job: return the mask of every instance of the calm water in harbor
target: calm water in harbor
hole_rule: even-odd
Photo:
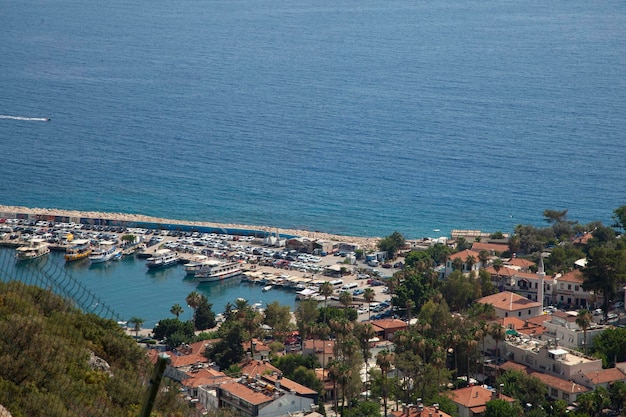
[[[206,296],[213,305],[213,312],[221,313],[228,302],[233,303],[240,297],[245,298],[250,304],[261,303],[264,308],[268,302],[278,301],[282,305],[289,305],[294,311],[295,303],[295,292],[276,288],[266,292],[262,292],[262,286],[243,282],[237,278],[230,279],[220,283],[207,283],[199,284],[185,276],[185,272],[180,265],[157,270],[148,270],[145,261],[132,256],[124,258],[120,261],[93,265],[87,260],[66,264],[63,258],[63,253],[53,252],[42,262],[52,262],[64,269],[82,285],[97,296],[123,319],[127,320],[134,315],[145,319],[144,327],[152,327],[161,319],[174,317],[170,312],[171,306],[176,303],[180,304],[185,311],[180,318],[186,320],[192,318],[192,310],[187,307],[185,299],[191,291],[197,291]],[[15,276],[22,276],[32,263],[17,263],[13,262],[14,249],[0,247],[0,269],[7,269]]]
[[[626,52],[626,4],[621,1],[483,1],[475,0],[418,2],[405,0],[323,1],[195,1],[136,3],[119,0],[92,3],[84,0],[0,0],[0,194],[1,204],[144,214],[168,218],[300,228],[355,235],[382,236],[397,230],[412,238],[447,232],[455,228],[511,231],[516,224],[541,224],[543,209],[569,209],[570,218],[585,222],[600,220],[609,223],[612,210],[626,203]],[[124,314],[161,318],[193,288],[174,270],[155,276],[147,275],[143,263],[126,261],[105,270],[71,270]],[[235,299],[244,287],[234,287],[223,298]],[[133,304],[139,312],[124,309]]]

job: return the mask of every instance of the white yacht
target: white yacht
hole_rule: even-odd
[[[121,255],[121,249],[117,248],[115,242],[111,241],[101,241],[96,249],[94,249],[89,257],[91,263],[102,263],[113,259]]]
[[[16,256],[17,260],[26,260],[35,259],[41,257],[50,253],[50,249],[47,242],[43,239],[38,238],[34,238],[29,241],[27,245],[21,246],[16,249]]]
[[[215,282],[238,276],[242,274],[242,270],[240,264],[237,262],[222,262],[215,260],[211,261],[208,261],[200,271],[196,273],[195,278],[198,282]]]
[[[168,249],[160,249],[155,252],[152,256],[147,259],[147,266],[149,269],[153,269],[165,267],[177,264],[179,260],[177,253]]]

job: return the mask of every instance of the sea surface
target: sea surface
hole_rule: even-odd
[[[626,203],[626,4],[622,1],[563,1],[403,0],[207,1],[151,2],[64,0],[0,0],[0,204],[144,214],[167,218],[288,227],[364,236],[385,236],[396,230],[411,238],[432,235],[435,228],[444,234],[455,228],[511,231],[516,224],[541,224],[543,209],[568,209],[571,220],[610,222],[611,211]]]
[[[541,225],[543,209],[569,209],[569,218],[584,223],[600,220],[609,225],[612,211],[626,201],[626,3],[618,0],[597,1],[371,0],[298,1],[189,0],[152,2],[64,0],[0,0],[0,204],[141,214],[176,219],[295,228],[359,236],[385,236],[396,230],[411,238],[448,234],[453,228],[511,232],[517,223]],[[103,271],[89,271],[84,278],[111,300],[134,302],[138,292],[111,278],[124,263]],[[170,277],[149,277],[137,266],[137,291],[169,285]],[[170,284],[183,294],[189,291],[177,276]],[[154,304],[182,302],[153,299]]]
[[[179,318],[183,320],[192,320],[192,309],[186,305],[186,297],[195,290],[207,297],[214,313],[223,313],[227,303],[235,304],[238,298],[244,298],[250,305],[259,304],[258,308],[264,308],[270,303],[276,301],[294,311],[296,306],[295,291],[276,287],[267,292],[262,291],[263,286],[246,282],[237,277],[215,283],[198,283],[188,277],[180,264],[157,270],[148,270],[145,259],[128,256],[119,261],[111,261],[101,264],[93,264],[87,259],[66,264],[62,252],[52,252],[46,257],[32,261],[14,262],[15,249],[0,246],[0,274],[14,277],[29,284],[44,287],[57,288],[56,284],[45,285],[47,282],[61,283],[64,288],[71,288],[74,296],[82,309],[109,318],[117,318],[124,322],[135,316],[145,320],[143,327],[152,328],[162,319],[176,317],[170,313],[171,307],[178,302],[183,308],[184,312]],[[46,272],[51,281],[41,276],[33,278],[33,268]]]

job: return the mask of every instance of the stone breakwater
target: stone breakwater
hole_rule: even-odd
[[[131,222],[138,222],[162,224],[179,224],[183,225],[248,230],[258,230],[270,233],[275,233],[298,236],[310,239],[355,243],[365,249],[375,249],[379,238],[375,237],[360,237],[336,235],[331,233],[315,232],[303,230],[287,229],[268,226],[258,226],[244,225],[232,223],[220,223],[167,219],[138,214],[81,211],[60,209],[42,208],[33,208],[17,206],[10,206],[0,205],[0,217],[15,217],[19,214],[21,215],[53,217],[54,216],[61,216],[73,218],[84,218],[101,219]]]

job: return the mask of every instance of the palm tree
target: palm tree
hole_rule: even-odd
[[[446,359],[446,355],[444,350],[440,345],[436,346],[431,359],[431,362],[437,371],[437,379],[438,395],[441,389],[440,374],[441,369],[445,366]]]
[[[194,313],[193,315],[193,319],[194,331],[196,327],[196,325],[195,327],[196,317],[196,310],[200,305],[202,299],[202,295],[195,291],[192,291],[186,298],[187,305],[192,309]]]
[[[587,334],[587,330],[590,326],[593,319],[592,313],[586,309],[580,309],[575,321],[578,326],[583,330],[584,338],[583,343],[585,355],[587,352],[588,345]]]
[[[369,378],[368,361],[370,357],[370,341],[376,334],[374,329],[372,325],[368,323],[364,324],[355,324],[355,332],[358,338],[364,361],[365,368],[366,382],[366,399],[367,401],[369,386]]]
[[[388,417],[388,408],[387,404],[388,388],[388,384],[387,375],[395,358],[394,353],[389,351],[385,349],[379,352],[376,357],[376,362],[381,370],[383,379],[383,390],[384,416]]]
[[[489,252],[485,250],[481,250],[479,253],[478,258],[481,263],[483,268],[486,268],[486,265],[490,255],[489,256]]]
[[[364,300],[368,303],[368,321],[371,321],[371,311],[370,309],[371,303],[375,298],[375,291],[371,288],[366,288],[364,291],[363,296]]]
[[[324,297],[324,301],[325,313],[324,320],[326,323],[326,316],[327,300],[333,293],[333,286],[329,282],[325,282],[320,285],[319,291],[320,292],[318,293]]]
[[[138,334],[141,329],[141,327],[145,321],[143,318],[139,318],[139,317],[134,316],[128,320],[128,323],[132,323],[133,325],[133,330],[134,330],[136,334],[136,338],[138,338]]]
[[[170,312],[171,313],[176,316],[177,321],[178,320],[180,315],[184,312],[184,310],[180,304],[176,303],[171,307]]]
[[[408,299],[407,298],[405,306],[407,311],[407,322],[409,327],[410,327],[412,315],[412,310],[415,305],[415,304],[412,300]]]
[[[465,261],[465,262],[468,266],[469,272],[473,271],[472,270],[473,265],[475,265],[477,261],[475,257],[472,255],[468,255]]]
[[[498,345],[499,341],[501,341],[505,339],[506,334],[504,329],[499,323],[495,322],[490,325],[489,333],[494,340],[495,342],[496,354],[496,358],[499,359],[499,354]]]
[[[243,325],[247,332],[249,337],[250,346],[251,358],[254,358],[254,347],[253,338],[257,335],[259,330],[259,326],[262,321],[260,314],[254,310],[251,306],[246,306],[241,312],[241,316]]]
[[[346,308],[352,303],[353,299],[351,294],[347,291],[342,291],[340,294],[339,299],[340,303]]]
[[[503,291],[503,285],[502,285],[500,277],[499,272],[502,268],[504,266],[501,258],[496,258],[493,262],[493,267],[496,272],[498,281],[500,285],[500,291]]]

